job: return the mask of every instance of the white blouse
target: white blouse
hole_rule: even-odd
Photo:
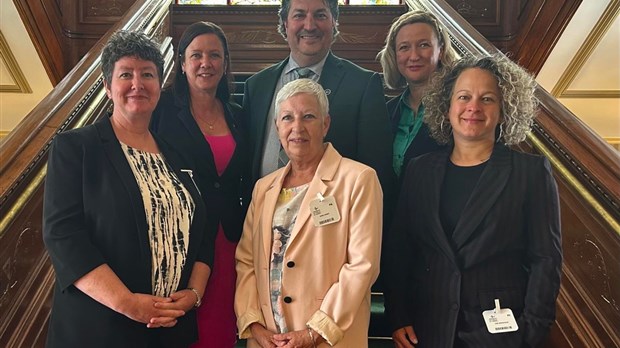
[[[164,157],[160,154],[150,153],[133,148],[121,143],[122,148],[129,163],[138,184],[141,193],[146,215],[151,253],[152,269],[151,278],[153,295],[166,297],[175,292],[180,282],[182,271],[185,265],[189,243],[189,232],[195,208],[193,200],[190,194],[185,188],[174,172],[166,163]]]

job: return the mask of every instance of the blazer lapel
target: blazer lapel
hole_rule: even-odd
[[[458,251],[465,244],[480,223],[487,214],[489,210],[495,203],[507,183],[511,170],[511,158],[510,153],[506,147],[502,145],[496,145],[489,161],[483,171],[472,193],[463,210],[460,218],[455,228],[453,235],[453,241]]]
[[[447,237],[440,220],[439,211],[440,196],[449,154],[449,151],[443,151],[433,158],[433,160],[427,168],[425,176],[429,181],[421,184],[429,195],[419,198],[424,207],[422,207],[430,217],[429,221],[430,233],[436,244],[450,260],[456,263],[456,259],[454,251]]]
[[[145,262],[145,266],[150,270],[151,266],[150,261],[150,247],[147,233],[148,229],[146,221],[145,211],[141,193],[134,175],[115,135],[108,116],[100,121],[95,123],[104,151],[110,162],[117,173],[120,180],[127,191],[135,217],[136,229],[140,243],[140,253],[142,262]]]
[[[326,150],[318,166],[315,174],[302,201],[292,233],[288,248],[291,248],[297,238],[305,225],[311,223],[310,218],[311,218],[309,206],[310,201],[317,199],[317,193],[325,194],[327,188],[326,181],[330,181],[334,178],[335,173],[338,168],[342,158],[329,142],[326,149]],[[303,229],[305,232],[307,229]]]
[[[195,167],[201,168],[200,172],[207,173],[217,178],[217,171],[215,165],[215,161],[209,144],[200,130],[200,129],[190,112],[188,107],[184,107],[178,114],[181,122],[195,142],[196,144],[200,144],[200,148],[201,160],[194,162]]]
[[[332,92],[338,90],[340,84],[345,74],[345,72],[342,66],[342,62],[330,52],[326,60],[320,77],[319,82],[324,89],[328,97],[330,105],[335,102],[333,100],[335,93]],[[330,115],[333,117],[336,115]]]
[[[255,132],[256,136],[256,144],[260,144],[255,150],[255,155],[259,154],[265,139],[266,133],[265,131],[267,122],[271,120],[269,113],[272,101],[274,97],[274,92],[282,71],[288,60],[288,58],[273,67],[273,71],[271,73],[261,75],[261,80],[257,82],[256,87],[261,89],[258,91],[253,91],[252,100],[253,103],[251,112],[254,119],[249,120],[252,125],[252,132]]]
[[[283,182],[286,175],[290,169],[290,163],[280,171],[280,175],[278,175],[270,185],[266,191],[262,209],[261,221],[261,225],[264,253],[268,258],[265,264],[269,264],[270,261],[272,238],[273,217],[279,194],[282,188]]]

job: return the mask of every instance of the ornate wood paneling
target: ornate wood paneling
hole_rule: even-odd
[[[65,55],[66,64],[68,69],[72,68],[93,46],[113,25],[120,21],[124,13],[134,4],[135,0],[66,0],[62,2],[62,11],[63,15],[62,22],[64,39]]]
[[[512,40],[506,43],[505,47],[501,46],[505,52],[510,53],[513,59],[536,75],[541,69],[551,52],[560,36],[583,0],[528,0],[523,3],[523,8],[518,19],[518,24],[519,30],[516,37]]]
[[[69,70],[65,62],[65,58],[63,54],[63,38],[61,24],[62,18],[60,8],[58,2],[54,0],[14,0],[14,3],[39,55],[52,84],[55,85],[64,77]]]
[[[519,5],[519,1],[481,0],[471,0],[467,1],[461,0],[446,0],[460,15],[470,23],[482,34],[489,40],[495,43],[512,39],[516,34],[518,29],[517,24],[517,20]]]
[[[233,62],[233,71],[241,73],[251,73],[256,72],[285,58],[290,53],[287,43],[277,31],[278,17],[278,6],[236,6],[232,7],[220,6],[191,6],[173,5],[171,9],[172,27],[171,35],[175,46],[186,27],[194,22],[204,20],[213,22],[221,26],[228,38]],[[356,6],[346,7],[340,8],[339,25],[340,34],[333,46],[334,53],[341,57],[353,60],[360,65],[372,70],[381,71],[380,65],[375,59],[377,53],[383,46],[387,32],[394,18],[407,11],[405,6]]]
[[[445,0],[452,7],[479,32],[494,45],[502,51],[510,55],[523,66],[533,73],[538,73],[554,46],[557,40],[583,0],[513,0],[509,1],[491,0]]]

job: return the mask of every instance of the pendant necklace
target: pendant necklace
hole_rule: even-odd
[[[208,126],[209,130],[214,130],[215,123],[217,122],[217,118],[211,123],[206,120],[206,117],[203,119],[199,117],[195,114],[192,106],[190,106],[190,110],[197,120],[202,122]]]

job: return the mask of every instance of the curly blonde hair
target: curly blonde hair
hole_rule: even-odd
[[[491,56],[477,57],[465,57],[433,77],[430,83],[427,95],[422,99],[425,106],[424,122],[428,125],[432,137],[440,144],[447,144],[451,138],[452,128],[449,122],[448,116],[451,98],[456,81],[463,71],[472,68],[479,68],[489,72],[496,78],[501,96],[500,124],[498,124],[496,132],[496,141],[509,145],[517,144],[524,140],[531,129],[538,105],[538,100],[535,95],[536,82],[531,74],[502,54],[498,53]]]

